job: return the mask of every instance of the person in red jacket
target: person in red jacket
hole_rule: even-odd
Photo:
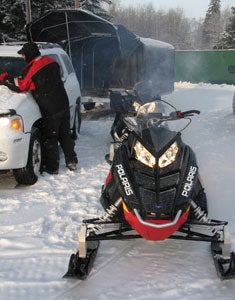
[[[23,70],[21,75],[16,78],[14,78],[6,72],[0,75],[0,81],[13,91],[17,92],[30,91],[31,92],[39,107],[41,112],[43,121],[42,130],[43,137],[45,141],[45,158],[43,170],[51,174],[58,174],[59,168],[59,153],[58,142],[59,142],[64,153],[66,165],[71,170],[76,170],[77,156],[74,150],[75,143],[71,137],[70,126],[70,120],[69,101],[60,73],[60,67],[58,63],[49,56],[42,56],[36,43],[25,43],[18,53],[22,55],[27,63],[27,65]]]

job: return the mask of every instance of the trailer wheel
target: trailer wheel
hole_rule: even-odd
[[[33,128],[31,134],[30,143],[29,148],[27,165],[24,167],[19,169],[15,169],[13,170],[13,174],[16,180],[19,184],[29,185],[33,185],[37,182],[41,167],[42,161],[42,145],[40,132],[38,128]]]

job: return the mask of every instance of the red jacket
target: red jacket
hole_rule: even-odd
[[[16,87],[20,91],[31,91],[34,98],[39,106],[42,116],[51,116],[59,113],[66,110],[69,110],[69,102],[67,94],[61,77],[59,64],[49,56],[37,56],[29,62],[27,66],[23,69],[22,73],[19,77],[14,79],[14,87],[8,86],[10,88],[16,91]]]
[[[69,102],[68,98],[60,73],[60,67],[58,63],[49,56],[38,56],[33,58],[23,70],[21,75],[15,79],[6,72],[0,75],[0,80],[2,80],[5,85],[12,90],[16,92],[31,91],[34,98],[39,106],[41,112],[43,117],[52,116],[69,109]]]
[[[35,90],[35,85],[32,79],[33,76],[41,69],[47,65],[51,63],[55,62],[51,57],[47,56],[39,56],[35,58],[23,69],[22,75],[21,75],[17,78],[15,78],[15,85],[18,86],[21,91],[30,91]]]

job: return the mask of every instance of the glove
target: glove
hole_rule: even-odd
[[[0,74],[0,82],[3,82],[5,78],[9,76],[10,74],[8,72],[4,72]]]
[[[15,92],[19,93],[22,91],[19,89],[20,88],[16,86],[14,81],[14,77],[10,75],[9,75],[6,71],[7,75],[6,74],[1,82],[2,84],[6,86],[11,90]]]
[[[8,85],[8,84],[13,85],[14,83],[14,79],[11,75],[7,74],[3,79],[2,82],[3,84]]]

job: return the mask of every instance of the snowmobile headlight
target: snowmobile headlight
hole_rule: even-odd
[[[137,141],[134,147],[136,158],[142,163],[150,167],[153,167],[155,165],[156,161],[155,157],[138,141]]]
[[[133,106],[138,115],[141,114],[147,114],[155,111],[156,107],[156,103],[154,102],[147,103],[143,105],[138,104],[140,103],[135,102],[134,101]]]
[[[159,159],[159,167],[162,168],[163,168],[169,165],[175,161],[176,157],[177,154],[179,149],[177,143],[178,142],[174,142],[164,153]]]
[[[134,147],[135,153],[136,158],[141,162],[146,165],[153,168],[156,163],[156,159],[142,144],[138,141],[137,141]],[[164,153],[160,156],[158,164],[160,168],[163,168],[169,165],[174,162],[179,149],[177,143],[178,142],[174,142]]]

